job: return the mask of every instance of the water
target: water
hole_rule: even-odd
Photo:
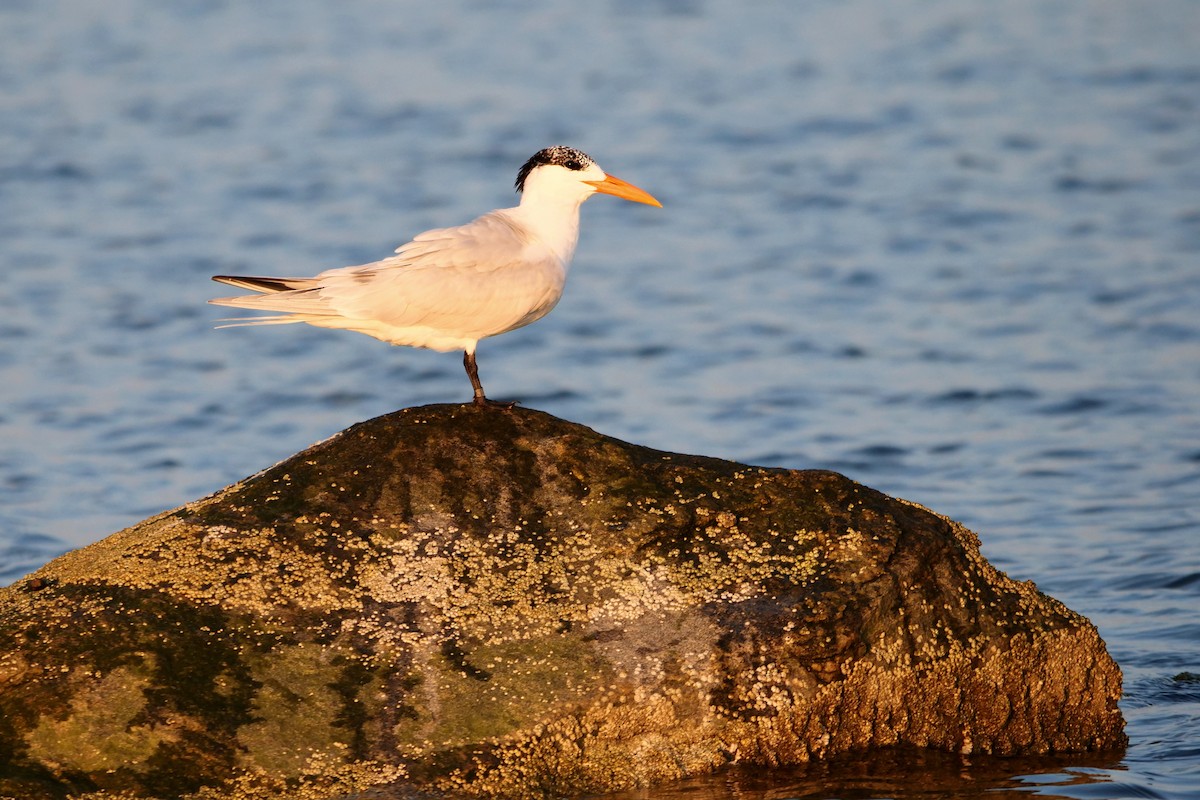
[[[6,0],[0,11],[0,574],[11,581],[54,555],[229,484],[355,422],[402,407],[470,397],[456,356],[389,348],[360,335],[297,328],[214,330],[212,273],[305,274],[380,257],[415,233],[515,201],[509,188],[521,161],[545,144],[572,143],[665,201],[663,211],[596,197],[585,206],[582,241],[565,299],[545,321],[483,344],[478,359],[488,391],[645,445],[769,465],[831,468],[964,521],[981,535],[987,557],[1094,619],[1125,672],[1129,751],[1095,761],[957,763],[927,755],[876,757],[873,771],[725,775],[660,791],[665,798],[952,797],[1010,792],[1076,798],[1200,796],[1200,681],[1200,601],[1200,47],[1200,5],[1192,2],[739,2],[735,0],[485,3],[289,2]]]

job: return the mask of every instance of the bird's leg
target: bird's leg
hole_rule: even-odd
[[[486,405],[488,402],[478,375],[478,371],[474,353],[470,351],[464,351],[463,364],[472,385],[474,392],[473,402],[477,405]]]
[[[465,351],[463,361],[464,366],[474,390],[473,403],[481,408],[490,406],[510,409],[517,403],[490,400],[485,396],[481,382],[478,376],[478,372],[474,353]]]

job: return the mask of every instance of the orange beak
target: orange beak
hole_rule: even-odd
[[[597,192],[608,194],[628,200],[662,208],[661,203],[647,192],[631,184],[609,175],[602,180],[598,181],[584,181],[595,187]]]

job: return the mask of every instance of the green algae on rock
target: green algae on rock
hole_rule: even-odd
[[[888,497],[832,472],[767,469],[633,446],[535,411],[432,405],[366,421],[232,487],[65,555],[0,594],[0,793],[23,797],[333,798],[381,784],[400,796],[546,797],[615,790],[710,771],[730,763],[790,764],[868,748],[911,745],[965,753],[1028,754],[1101,750],[1124,746],[1119,673],[1092,624],[1027,583],[1013,581],[983,560],[975,534],[919,506]]]

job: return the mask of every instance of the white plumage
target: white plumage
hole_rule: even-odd
[[[259,293],[211,300],[212,304],[279,313],[275,315],[235,321],[233,325],[284,324],[302,322],[321,327],[354,330],[392,344],[427,348],[440,351],[461,350],[477,403],[487,403],[477,372],[474,353],[479,340],[534,323],[559,302],[577,242],[580,206],[592,193],[601,192],[661,207],[660,203],[646,192],[605,173],[588,155],[561,145],[538,152],[520,169],[516,185],[522,196],[518,207],[492,211],[463,226],[425,231],[395,250],[396,255],[373,263],[330,270],[309,278],[271,278],[240,276],[214,276],[214,280]]]

